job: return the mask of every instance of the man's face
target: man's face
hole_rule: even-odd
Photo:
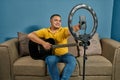
[[[49,21],[51,22],[51,26],[55,28],[55,29],[59,29],[61,26],[61,17],[57,16],[55,16]]]

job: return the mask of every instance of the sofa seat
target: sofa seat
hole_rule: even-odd
[[[30,57],[31,56],[26,56],[24,57],[18,58],[14,63],[13,67],[14,71],[14,74],[17,76],[41,76],[42,77],[50,75],[48,73],[47,66],[43,60],[35,60]],[[78,64],[76,64],[76,68],[73,73],[72,76],[79,76],[79,68]],[[60,72],[61,73],[65,65],[64,63],[58,63],[58,67]]]
[[[22,79],[22,75],[24,79],[26,76],[26,80],[28,77],[28,79],[32,76],[34,76],[34,78],[42,77],[49,76],[47,69],[47,66],[43,60],[35,60],[30,57],[30,56],[27,56],[19,58],[14,62],[13,68],[14,70],[14,76],[15,74],[16,78],[20,79],[20,76]],[[106,79],[111,78],[112,72],[112,63],[104,57],[99,55],[94,56],[96,55],[92,56],[87,56],[86,65],[86,69],[85,67],[86,72],[85,73],[87,77],[85,78],[91,79],[93,76],[95,79],[95,75],[97,80],[97,78],[101,78],[101,80],[102,80],[102,78]],[[78,59],[77,57],[77,62],[76,67],[72,75],[73,77],[77,77],[81,75],[81,79],[82,78],[83,72],[83,57],[79,57]],[[60,73],[61,73],[65,65],[64,63],[58,63],[58,67],[60,71]],[[44,78],[47,79],[49,79],[49,77]]]
[[[104,57],[100,55],[95,55],[97,56],[93,55],[95,56],[87,56],[86,65],[85,70],[86,70],[85,74],[87,75],[85,76],[111,76],[112,74],[112,63]],[[80,65],[80,75],[84,74],[83,73],[83,57],[79,57],[81,58],[77,58],[78,62],[81,62],[79,63]]]
[[[45,76],[46,74],[46,63],[45,65],[44,61],[40,60],[35,60],[30,57],[31,56],[26,56],[24,57],[18,58],[15,62],[13,66],[14,72],[14,74],[20,76],[18,75],[25,76],[23,75],[31,76],[35,76],[33,75],[40,76]]]

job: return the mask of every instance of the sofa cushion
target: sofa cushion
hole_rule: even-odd
[[[20,54],[19,52],[20,56],[24,56],[29,55],[29,50],[28,45],[29,39],[27,38],[27,34],[20,32],[16,33],[18,34],[18,40],[19,46],[19,50]]]
[[[87,56],[86,65],[85,66],[86,72],[84,73],[88,76],[97,76],[95,75],[100,76],[104,76],[102,75],[107,76],[111,76],[112,74],[112,63],[104,57],[99,55],[94,56],[96,55],[92,56]],[[80,73],[82,76],[83,72],[83,57],[79,57],[81,58],[77,58],[78,61],[80,65]]]
[[[98,33],[94,33],[96,34],[91,38],[93,39],[90,39],[90,44],[88,47],[87,45],[88,49],[86,50],[86,54],[89,55],[97,55],[95,54],[99,55],[98,54],[100,55],[102,50],[101,51],[101,46]],[[19,49],[20,55],[20,56],[24,56],[29,55],[29,50],[28,45],[29,39],[27,38],[27,34],[20,32],[18,32]],[[78,56],[78,51],[76,46],[73,46],[68,48],[69,49],[69,53],[70,51],[74,56]],[[72,35],[68,38],[68,44],[72,43],[76,43]],[[84,52],[84,50],[82,46],[79,47],[80,51],[80,55],[83,56]]]
[[[77,48],[77,46],[72,46],[68,47],[69,52],[75,56],[75,57],[79,56]],[[74,38],[71,34],[71,36],[69,36],[68,40],[68,44],[75,43],[76,43]],[[78,46],[78,48],[79,48],[79,47]]]
[[[33,59],[29,56],[24,56],[26,57],[22,57],[15,61],[14,65],[13,66],[15,76],[16,75],[17,75],[21,76],[19,75],[24,76],[22,75],[31,76],[45,76],[46,74],[45,75],[46,71],[46,66],[44,61],[42,60],[35,60]]]
[[[88,47],[86,50],[86,55],[101,55],[102,52],[100,51],[102,51],[101,46],[101,45],[98,33],[94,33],[96,34],[91,38],[93,39],[90,39],[90,45],[86,47]],[[76,46],[73,46],[68,48],[69,49],[69,53],[70,52],[75,56],[80,56],[78,55],[82,56],[84,55],[84,50],[83,46],[79,46],[79,50],[80,50],[79,54],[78,54],[78,50]],[[71,35],[68,39],[68,44],[72,43],[76,43],[74,37]],[[79,39],[78,42],[81,42]]]
[[[23,57],[22,57],[15,61],[13,69],[14,69],[14,74],[17,76],[27,76],[25,75],[30,76],[45,76],[50,74],[48,73],[46,65],[44,61],[42,60],[36,60],[32,59],[30,56],[25,56]],[[77,62],[76,67],[72,75],[73,76],[79,76],[79,66]],[[58,63],[58,66],[60,73],[63,71],[65,64],[63,63]]]
[[[93,39],[90,39],[90,45],[86,47],[88,47],[86,50],[86,55],[101,55],[102,52],[100,51],[102,51],[99,37],[98,33],[94,33],[96,34],[91,38]],[[81,45],[80,47],[80,55],[83,56],[84,54],[84,49]]]

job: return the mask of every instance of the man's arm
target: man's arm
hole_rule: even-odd
[[[73,27],[73,31],[76,32],[81,29],[80,24],[75,25]],[[68,32],[69,34],[67,35],[71,35],[70,31]]]
[[[80,24],[76,24],[78,25],[73,26],[73,29],[76,33],[76,31],[80,30]]]
[[[51,44],[47,42],[46,42],[38,37],[35,33],[36,32],[33,32],[28,34],[28,38],[34,42],[35,42],[42,45],[45,49],[50,49],[52,44]]]

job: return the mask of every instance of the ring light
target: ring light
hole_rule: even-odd
[[[97,17],[96,14],[93,9],[89,6],[85,4],[79,4],[75,6],[74,6],[70,12],[68,18],[68,26],[71,33],[75,39],[83,41],[87,41],[91,39],[95,33],[97,29],[98,23]],[[94,22],[92,30],[89,34],[81,34],[78,36],[75,31],[73,31],[72,21],[74,13],[78,10],[80,9],[85,9],[89,11],[92,16]]]

